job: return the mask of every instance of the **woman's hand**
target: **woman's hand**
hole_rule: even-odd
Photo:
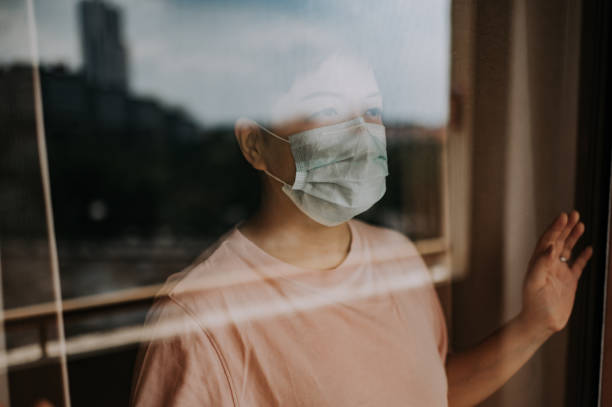
[[[571,255],[571,251],[584,231],[584,224],[579,222],[579,214],[574,210],[569,217],[563,212],[542,235],[529,262],[528,270],[523,285],[523,307],[521,313],[473,348],[448,355],[446,365],[449,406],[473,406],[479,403],[497,390],[525,364],[548,338],[566,325],[572,310],[578,281],[583,269],[592,254],[592,248],[588,247],[576,257]],[[561,261],[560,257],[567,258],[568,262]]]
[[[585,249],[576,257],[572,257],[572,250],[585,229],[584,223],[579,222],[579,215],[577,211],[572,211],[569,217],[564,213],[558,216],[543,234],[540,239],[529,262],[528,269],[523,285],[523,307],[519,317],[525,322],[548,336],[564,328],[568,321],[572,310],[578,281],[586,265],[592,254],[592,250],[590,246]]]

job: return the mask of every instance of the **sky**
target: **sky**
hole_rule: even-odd
[[[278,79],[296,67],[306,66],[313,56],[341,49],[356,51],[372,65],[383,96],[385,122],[414,123],[429,126],[443,126],[448,117],[450,42],[450,0],[389,0],[382,2],[360,2],[353,0],[264,0],[209,1],[199,0],[114,0],[109,2],[122,10],[124,37],[128,49],[130,89],[138,95],[156,98],[169,106],[180,106],[203,125],[224,125],[240,116],[257,117],[266,114],[261,111],[262,99],[275,97],[282,87]],[[82,65],[78,33],[77,0],[34,0],[40,60],[44,64],[62,63],[75,71]],[[24,0],[3,0],[0,4],[0,65],[29,60]],[[285,64],[291,58],[292,69]]]

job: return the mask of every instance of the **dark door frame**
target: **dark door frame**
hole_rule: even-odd
[[[582,13],[579,110],[575,204],[587,228],[580,247],[576,247],[576,254],[587,244],[593,245],[594,253],[590,263],[584,271],[578,287],[573,313],[569,325],[569,342],[567,360],[566,406],[598,406],[601,400],[602,354],[608,243],[609,207],[610,200],[611,136],[612,106],[611,102],[610,59],[612,4],[609,0],[582,0]]]
[[[607,261],[606,296],[603,333],[602,356],[601,377],[600,381],[601,385],[600,405],[604,407],[612,407],[612,279],[612,262],[609,260],[612,253],[612,220],[609,216],[608,231],[608,248]]]

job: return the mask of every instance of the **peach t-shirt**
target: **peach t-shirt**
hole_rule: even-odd
[[[143,349],[132,396],[134,406],[401,406],[428,407],[447,406],[447,384],[444,366],[447,350],[447,332],[440,304],[427,269],[412,243],[399,233],[354,220],[349,222],[352,235],[351,247],[345,260],[335,269],[322,271],[304,270],[272,257],[249,240],[236,228],[228,233],[186,270],[169,279],[164,296],[157,300],[150,313],[145,329],[151,340]]]

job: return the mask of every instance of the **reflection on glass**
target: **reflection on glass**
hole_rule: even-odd
[[[53,2],[35,1],[45,122],[64,298],[70,311],[66,316],[69,351],[104,367],[104,359],[93,352],[102,349],[125,360],[126,380],[107,396],[123,398],[130,390],[131,364],[135,358],[134,345],[146,335],[138,329],[152,296],[169,275],[185,267],[217,238],[256,210],[261,197],[260,176],[244,159],[234,137],[236,120],[246,118],[281,137],[363,118],[359,128],[364,135],[374,125],[384,122],[388,173],[385,195],[378,204],[359,216],[362,220],[399,229],[415,240],[436,238],[442,235],[441,155],[444,141],[448,90],[448,5],[446,0],[426,5],[398,2],[367,10],[351,2],[238,2],[231,5],[183,0],[142,2],[70,1]],[[38,238],[26,235],[21,219],[8,217],[3,225],[6,238],[4,249],[16,253],[30,250],[12,273],[5,273],[5,308],[10,309],[48,302],[36,293],[51,289],[47,282],[30,291],[38,258],[30,249],[42,244]],[[10,104],[2,123],[14,128],[34,118],[28,85],[32,71],[27,57],[13,35],[3,40],[14,45],[2,58],[0,79]],[[75,361],[71,364],[74,398],[84,397],[92,381],[91,370]],[[287,163],[272,160],[270,173],[290,185],[296,180]],[[14,355],[11,363],[18,367],[41,358],[38,346]],[[17,152],[11,149],[9,169],[17,167],[34,148]],[[27,338],[15,339],[15,347],[37,344],[39,331],[32,328]],[[3,202],[14,203],[20,187],[11,185],[2,196]],[[363,157],[376,156],[377,142],[369,140]],[[278,152],[289,147],[271,136],[267,142]],[[17,16],[13,1],[1,6],[8,16]],[[28,200],[18,209],[39,217]],[[19,30],[16,17],[7,29],[11,34]],[[110,329],[125,328],[119,336],[108,335]],[[355,206],[362,208],[370,204],[356,198]],[[31,329],[40,319],[30,319]]]

